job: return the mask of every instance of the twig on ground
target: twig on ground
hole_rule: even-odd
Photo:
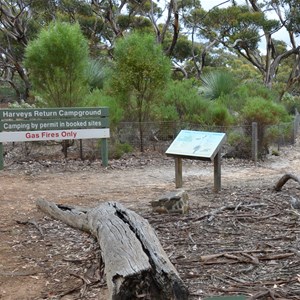
[[[25,221],[21,221],[17,220],[17,222],[16,220],[17,224],[27,225],[28,224],[34,225],[38,230],[42,237],[44,237],[44,234],[42,228],[38,225],[36,221],[32,220]]]
[[[259,203],[243,204],[239,203],[238,205],[226,205],[216,209],[197,218],[195,221],[198,222],[207,217],[208,217],[208,222],[210,222],[214,219],[217,214],[225,210],[235,210],[244,209],[242,208],[250,209],[263,206],[268,206],[267,204],[263,203]]]

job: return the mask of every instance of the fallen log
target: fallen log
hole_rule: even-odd
[[[288,173],[284,175],[278,180],[278,181],[274,187],[274,190],[277,191],[281,191],[281,190],[283,186],[287,181],[291,179],[299,183],[300,183],[300,179],[296,176],[292,174]]]
[[[155,232],[148,221],[119,203],[113,202],[104,203],[95,208],[89,209],[72,206],[60,205],[41,199],[37,201],[37,207],[52,217],[61,221],[75,228],[89,232],[97,238],[101,249],[101,253],[105,268],[106,279],[109,292],[109,299],[117,300],[137,299],[143,297],[140,295],[147,295],[147,299],[168,300],[174,299],[183,300],[188,299],[188,291],[175,268],[170,261],[162,247]]]

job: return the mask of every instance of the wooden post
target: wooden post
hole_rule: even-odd
[[[102,138],[104,139],[101,139],[101,151],[102,165],[106,167],[107,165],[108,167],[108,140],[106,138]]]
[[[4,144],[0,143],[0,170],[3,170],[4,166],[3,150],[3,145]]]
[[[258,150],[258,135],[257,124],[258,123],[254,122],[252,124],[252,159],[254,162],[256,167],[257,164]]]
[[[175,157],[175,180],[176,188],[181,188],[183,183],[182,178],[182,158],[180,157]]]
[[[82,139],[79,140],[80,150],[80,159],[83,160],[83,150]]]
[[[214,158],[214,192],[217,193],[221,190],[221,151],[219,151]]]

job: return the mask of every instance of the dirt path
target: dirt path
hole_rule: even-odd
[[[60,169],[43,168],[36,172],[34,168],[13,169],[13,166],[0,172],[0,299],[11,300],[24,299],[60,299],[52,296],[57,294],[58,289],[64,290],[69,288],[77,282],[74,278],[64,279],[67,275],[60,269],[64,266],[58,264],[58,257],[78,255],[78,245],[87,244],[91,238],[85,234],[79,238],[77,232],[47,218],[35,208],[35,202],[39,197],[58,203],[68,203],[85,206],[95,206],[100,202],[113,200],[123,202],[127,207],[139,212],[150,211],[149,203],[166,192],[174,189],[174,167],[173,160],[162,156],[153,161],[150,160],[133,166],[121,166],[104,168],[99,165],[93,167],[74,170],[67,166],[64,170]],[[255,166],[252,162],[228,160],[223,161],[222,170],[222,188],[247,187],[273,186],[276,181],[284,174],[288,172],[298,175],[300,171],[300,146],[283,148],[279,157],[273,156]],[[213,185],[213,164],[193,161],[183,161],[183,173],[184,187],[191,195],[191,202],[197,202],[197,207],[201,206],[196,191],[201,188],[206,189],[211,192]],[[53,234],[53,240],[46,236],[42,240],[34,226],[18,224],[17,221],[26,221],[37,220],[49,234]],[[75,239],[65,253],[60,253],[62,245],[66,239],[66,234]],[[79,299],[65,296],[61,299]],[[89,295],[89,299],[98,299]]]

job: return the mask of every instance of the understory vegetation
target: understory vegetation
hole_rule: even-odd
[[[236,156],[250,156],[251,138],[251,125],[256,121],[258,128],[258,150],[261,157],[268,151],[269,146],[280,138],[290,139],[292,132],[292,122],[300,107],[299,75],[296,67],[299,60],[299,49],[294,38],[298,33],[297,21],[299,17],[292,9],[287,11],[286,18],[290,17],[288,26],[283,20],[269,20],[265,14],[263,5],[258,7],[251,1],[243,5],[237,5],[233,2],[225,7],[217,6],[208,11],[204,11],[200,1],[185,4],[174,1],[165,1],[169,16],[165,23],[155,23],[163,13],[162,8],[154,2],[136,3],[125,1],[125,10],[117,0],[110,9],[100,1],[64,1],[57,3],[55,9],[48,4],[3,0],[2,12],[3,18],[0,25],[0,39],[5,47],[0,47],[0,67],[3,84],[0,88],[0,96],[12,107],[81,107],[108,106],[110,111],[111,147],[118,157],[132,149],[130,142],[117,137],[123,122],[136,122],[140,151],[144,152],[149,133],[148,122],[177,124],[165,136],[174,137],[179,128],[200,126],[227,132],[228,144],[234,148]],[[290,51],[284,42],[275,40],[272,35],[281,25],[290,32],[292,49]],[[264,31],[269,46],[266,53],[259,52],[259,30]],[[280,5],[295,6],[298,2],[286,1],[276,4],[266,1],[265,8],[276,10]],[[20,27],[9,27],[11,19]],[[183,34],[179,22],[190,34]],[[197,35],[204,42],[194,42]],[[15,52],[8,52],[14,44]],[[152,136],[157,137],[154,127]]]

